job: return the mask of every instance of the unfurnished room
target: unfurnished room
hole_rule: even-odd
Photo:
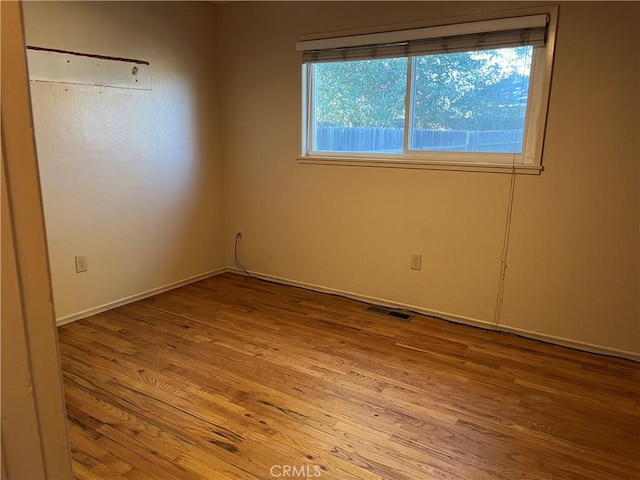
[[[2,1],[2,479],[267,480],[271,479],[368,480],[631,480],[640,478],[640,2],[290,1]]]

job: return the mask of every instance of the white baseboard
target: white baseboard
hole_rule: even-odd
[[[424,308],[408,304],[404,304],[385,299],[374,297],[289,279],[272,275],[254,272],[250,272],[252,276],[268,281],[291,286],[303,288],[323,293],[335,294],[366,303],[402,309],[466,325],[513,334],[524,337],[591,353],[607,355],[640,362],[640,354],[633,352],[625,351],[555,336],[502,325],[496,327],[493,323],[472,318]],[[233,273],[244,274],[239,269],[227,267],[226,271]]]
[[[640,362],[640,354],[632,352],[600,346],[586,342],[577,341],[565,338],[527,330],[506,326],[499,326],[499,331],[501,331],[532,339],[537,340],[591,353],[606,355],[627,359]]]
[[[127,304],[165,292],[201,280],[230,271],[227,267],[223,267],[205,273],[194,276],[156,288],[102,305],[89,309],[59,318],[56,321],[57,326],[63,325]]]
[[[496,328],[493,323],[472,318],[429,309],[413,305],[401,303],[385,299],[293,280],[277,276],[255,272],[251,272],[251,275],[263,280],[290,286],[303,288],[322,293],[338,295],[358,301],[378,305],[406,310],[466,325],[513,334],[558,345],[592,353],[614,356],[640,362],[640,354],[616,349],[527,330],[501,325]],[[229,272],[229,273],[244,274],[241,270],[231,267],[223,267],[218,269],[191,277],[93,308],[57,319],[56,324],[60,326],[127,304],[214,276]]]

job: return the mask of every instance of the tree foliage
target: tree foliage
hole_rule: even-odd
[[[404,122],[407,58],[394,58],[392,59],[369,60],[316,64],[314,75],[316,90],[316,119],[319,124],[348,127],[402,127]]]
[[[515,48],[423,56],[414,58],[412,84],[414,92],[412,108],[414,128],[421,129],[466,130],[496,130],[521,127],[525,113],[531,57],[531,47]],[[345,127],[403,127],[405,115],[405,93],[407,86],[407,58],[394,58],[317,64],[314,71],[315,89],[315,111],[317,124]]]

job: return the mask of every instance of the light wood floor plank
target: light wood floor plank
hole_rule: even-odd
[[[408,322],[366,311],[363,303],[226,273],[61,327],[59,333],[74,471],[77,479],[232,479],[311,478],[345,480],[499,479],[562,480],[640,479],[640,370],[635,362],[583,352],[418,315]]]

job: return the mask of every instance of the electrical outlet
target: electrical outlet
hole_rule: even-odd
[[[244,241],[244,236],[243,231],[242,229],[238,229],[236,235],[237,240],[240,242]]]
[[[422,255],[420,254],[412,253],[410,259],[410,268],[414,270],[421,270],[421,265]]]
[[[77,255],[76,257],[75,255],[75,260],[76,272],[79,273],[88,271],[87,255]]]

